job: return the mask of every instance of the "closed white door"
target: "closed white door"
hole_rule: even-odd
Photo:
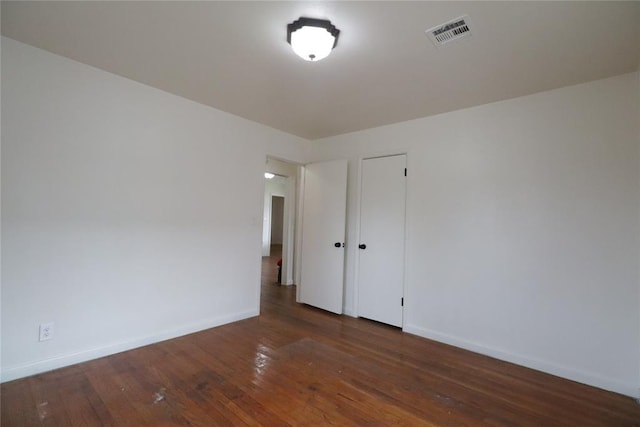
[[[339,160],[305,165],[302,228],[300,297],[300,302],[336,313],[341,314],[343,307],[343,283],[347,173],[347,160]]]
[[[362,178],[358,288],[358,316],[401,327],[403,318],[403,293],[405,240],[406,154],[362,160]]]

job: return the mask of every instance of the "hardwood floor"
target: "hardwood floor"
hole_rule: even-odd
[[[162,426],[181,425],[210,426],[244,425],[253,426],[389,425],[442,426],[500,425],[511,426],[640,426],[640,406],[633,399],[597,389],[403,333],[398,329],[365,320],[334,315],[295,303],[295,288],[275,285],[277,254],[263,260],[261,316],[74,366],[3,384],[1,390],[1,426],[66,425]]]

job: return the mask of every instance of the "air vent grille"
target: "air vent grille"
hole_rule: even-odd
[[[436,46],[436,47],[440,47],[452,41],[471,35],[471,30],[468,16],[463,16],[425,31],[427,35]]]

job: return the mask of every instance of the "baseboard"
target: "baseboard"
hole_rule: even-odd
[[[343,314],[352,317],[357,317],[353,308],[351,307],[344,307],[343,310]]]
[[[640,392],[636,384],[624,383],[619,381],[606,378],[594,373],[586,372],[516,354],[493,348],[445,334],[440,333],[413,325],[406,325],[402,331],[409,333],[492,357],[498,359],[557,376],[606,390],[623,394],[637,399],[640,398]]]
[[[0,382],[6,382],[87,361],[133,349],[197,332],[207,329],[252,317],[258,316],[260,312],[253,310],[209,319],[159,333],[126,341],[72,353],[60,355],[47,359],[21,365],[6,368],[2,370]]]

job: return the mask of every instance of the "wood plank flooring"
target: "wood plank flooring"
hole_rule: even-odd
[[[397,329],[365,320],[335,315],[295,303],[295,287],[282,287],[274,284],[277,273],[275,263],[279,254],[263,259],[261,316],[51,372],[3,384],[1,390],[1,426],[144,426],[231,426],[351,426],[469,426],[482,425],[505,426],[640,426],[640,406],[631,398],[593,388],[404,333]]]

